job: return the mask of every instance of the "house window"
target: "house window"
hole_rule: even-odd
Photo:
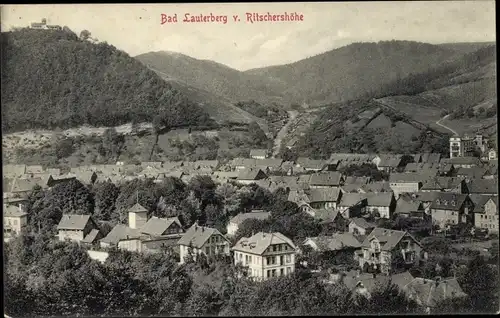
[[[277,246],[275,245],[274,246],[273,244],[272,249],[274,253],[277,249]]]
[[[267,270],[267,277],[271,277],[271,271],[269,270]]]
[[[278,246],[278,251],[280,251],[281,253],[282,249],[282,244],[281,244],[279,245]]]
[[[269,265],[271,264],[271,257],[266,257],[266,264]]]
[[[210,247],[207,246],[205,250],[206,254],[209,255],[210,251]]]
[[[286,263],[290,263],[291,261],[291,255],[286,255]]]
[[[249,256],[249,261],[247,262],[252,263],[252,258],[253,257]]]
[[[17,220],[14,219],[13,221],[13,225],[17,225]]]
[[[280,268],[280,276],[284,276],[284,268]]]
[[[286,272],[287,270],[287,275],[291,273],[291,267],[287,267]]]
[[[272,277],[276,277],[277,271],[276,273],[276,269],[272,269],[274,270],[271,270],[271,273]]]

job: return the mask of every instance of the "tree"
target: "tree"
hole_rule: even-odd
[[[83,40],[86,40],[90,38],[91,34],[92,33],[87,30],[82,30],[80,34],[80,38]]]
[[[119,189],[114,183],[110,182],[104,182],[102,183],[98,183],[93,186],[92,190],[94,194],[95,200],[95,208],[94,215],[97,220],[109,221],[114,213],[115,205],[116,200],[119,194]]]
[[[259,125],[255,122],[251,122],[248,127],[249,138],[253,143],[256,146],[263,146],[267,147],[268,138],[267,137],[265,133]]]
[[[74,151],[74,147],[73,142],[74,141],[69,138],[64,138],[62,139],[56,143],[55,152],[57,159],[60,159],[69,157]]]

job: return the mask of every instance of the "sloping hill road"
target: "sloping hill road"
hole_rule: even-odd
[[[456,131],[449,127],[444,125],[445,124],[441,124],[441,121],[446,119],[450,116],[448,115],[447,115],[440,119],[441,120],[436,121],[436,125],[438,125],[448,130],[453,133],[453,135],[457,136],[459,135]]]
[[[289,115],[287,122],[281,129],[276,136],[274,140],[273,153],[273,158],[275,158],[279,153],[281,146],[281,145],[283,138],[287,135],[288,131],[289,128],[292,122],[294,121],[298,114],[298,111],[288,111],[288,115]]]

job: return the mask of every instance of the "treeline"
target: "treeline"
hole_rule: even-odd
[[[132,58],[127,54],[106,43],[94,44],[80,38],[66,27],[62,30],[42,30],[24,29],[1,33],[2,53],[1,97],[2,107],[2,131],[13,131],[34,128],[69,128],[85,124],[96,126],[115,126],[133,121],[140,122],[155,122],[159,126],[173,127],[194,125],[211,125],[212,121],[199,106],[191,102],[139,62]]]
[[[484,80],[484,78],[476,76],[467,76],[467,73],[476,71],[489,65],[493,65],[491,68],[494,72],[496,60],[496,45],[491,45],[477,50],[477,51],[467,54],[462,57],[424,71],[419,73],[411,73],[406,76],[402,76],[398,75],[396,79],[384,85],[378,90],[368,92],[366,98],[379,98],[388,96],[407,95],[415,95],[429,90],[433,90],[452,85],[456,85],[463,84],[479,80]],[[486,79],[486,83],[478,86],[478,90],[483,86],[489,89],[490,94],[495,94],[495,78]]]
[[[305,270],[298,269],[292,276],[275,278],[262,283],[252,281],[241,275],[240,268],[232,266],[229,260],[219,259],[209,263],[202,256],[195,262],[191,260],[181,267],[164,253],[142,255],[124,251],[112,251],[104,264],[91,260],[83,249],[74,243],[53,242],[47,235],[23,235],[6,245],[5,312],[14,317],[69,316],[197,316],[212,315],[233,316],[350,314],[363,313],[381,314],[418,313],[423,311],[413,301],[409,301],[393,286],[382,287],[368,300],[356,295],[342,284],[328,285],[323,283],[320,278]]]

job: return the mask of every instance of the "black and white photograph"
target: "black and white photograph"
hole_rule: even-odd
[[[496,24],[494,0],[474,1],[396,1],[126,4],[1,4],[1,101],[3,196],[3,310],[6,318],[39,317],[302,316],[496,314],[500,309]]]

